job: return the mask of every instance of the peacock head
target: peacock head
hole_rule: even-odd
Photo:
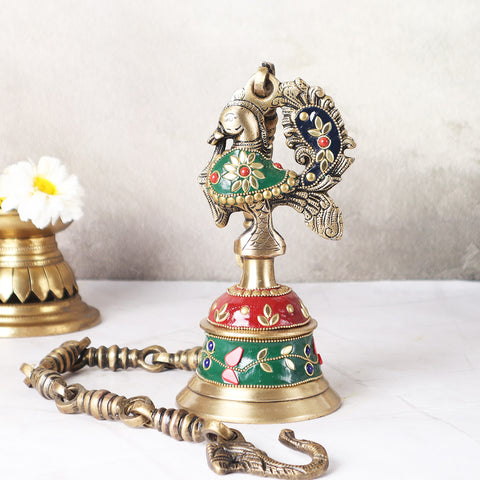
[[[258,120],[255,114],[249,109],[242,105],[227,105],[220,115],[218,125],[209,140],[210,144],[215,145],[219,142],[231,139],[235,142],[251,142],[260,138],[260,128]]]

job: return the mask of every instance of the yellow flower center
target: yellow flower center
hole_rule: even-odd
[[[52,182],[45,178],[40,176],[36,176],[34,179],[34,187],[38,190],[49,195],[54,195],[58,192],[57,191],[56,187]]]

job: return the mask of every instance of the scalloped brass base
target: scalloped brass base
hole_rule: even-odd
[[[262,388],[256,387],[250,388],[219,385],[207,382],[196,374],[184,389],[177,395],[177,402],[183,408],[202,417],[235,423],[280,423],[302,421],[328,415],[340,407],[341,399],[323,377],[299,385],[271,388]]]
[[[51,335],[63,334],[85,329],[100,323],[100,315],[97,309],[86,304],[79,295],[75,295],[67,299],[48,302],[21,304],[0,304],[0,337],[25,337]]]

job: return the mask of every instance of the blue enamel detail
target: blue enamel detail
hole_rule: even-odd
[[[331,123],[331,128],[328,134],[324,135],[330,140],[330,144],[327,148],[332,152],[335,160],[341,149],[341,139],[338,128],[330,115],[325,111],[319,107],[315,106],[310,106],[298,111],[295,121],[296,125],[305,141],[313,148],[316,154],[325,149],[320,147],[318,144],[318,137],[312,136],[308,131],[312,129],[316,129],[315,118],[318,117],[322,120],[323,124]],[[323,176],[323,173],[321,172],[319,163],[315,163],[313,167],[306,173],[313,173],[316,179],[311,182],[305,179],[305,185],[309,185],[315,182],[319,178]],[[300,116],[303,112],[307,113],[308,119],[304,121],[300,120]]]

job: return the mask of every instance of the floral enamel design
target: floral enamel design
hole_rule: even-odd
[[[203,351],[205,355],[202,362],[203,371],[208,371],[214,361],[223,367],[221,377],[224,382],[233,385],[240,385],[241,381],[238,375],[243,374],[253,368],[258,367],[265,372],[269,374],[275,374],[274,365],[277,364],[280,369],[279,371],[277,367],[276,373],[285,368],[292,371],[298,371],[299,362],[303,363],[304,370],[309,377],[315,373],[315,365],[319,363],[320,358],[316,354],[314,343],[304,345],[302,354],[294,352],[294,345],[290,344],[284,345],[278,354],[269,353],[269,347],[261,348],[256,354],[256,360],[251,359],[247,364],[239,369],[239,364],[243,358],[245,353],[243,347],[237,346],[225,354],[223,363],[220,359],[216,360],[214,354],[216,347],[215,343],[213,339],[209,339],[204,347]],[[283,362],[284,366],[278,365],[278,362]]]
[[[244,151],[241,151],[238,157],[234,155],[230,156],[230,162],[225,164],[224,168],[227,172],[222,175],[225,179],[232,181],[231,192],[238,192],[241,188],[245,194],[251,189],[249,188],[257,189],[259,188],[258,179],[264,179],[265,175],[259,170],[263,169],[263,164],[259,162],[255,162],[255,152],[248,154]]]
[[[257,359],[262,370],[268,373],[272,373],[273,371],[271,365],[263,361],[266,358],[268,350],[267,348],[264,348],[259,351],[257,355]]]
[[[268,373],[274,372],[271,366],[267,361],[267,357],[268,349],[264,348],[259,351],[257,355],[257,359],[262,370]],[[288,345],[283,347],[281,351],[281,356],[276,358],[276,359],[283,358],[287,367],[291,370],[295,370],[295,365],[291,358],[287,358],[289,357],[293,350],[293,345]],[[275,359],[270,359],[271,360],[276,360]]]
[[[225,363],[231,368],[226,368],[222,373],[222,379],[226,382],[231,384],[238,385],[239,383],[238,377],[236,373],[233,369],[240,361],[243,355],[243,348],[239,346],[225,355]]]
[[[278,313],[272,315],[272,310],[269,304],[265,304],[263,311],[263,315],[259,315],[258,314],[257,319],[260,324],[264,326],[273,326],[278,323],[278,322],[280,318]]]
[[[320,148],[320,150],[316,156],[316,161],[320,164],[320,168],[323,174],[327,170],[330,165],[334,162],[335,158],[333,152],[329,148],[331,144],[331,141],[328,135],[332,127],[331,121],[324,124],[318,115],[315,119],[315,129],[308,130],[308,133],[313,137],[317,137],[317,144]]]
[[[220,323],[224,322],[229,317],[229,313],[227,311],[228,303],[225,303],[220,309],[216,309],[214,312],[214,318],[215,322]]]

